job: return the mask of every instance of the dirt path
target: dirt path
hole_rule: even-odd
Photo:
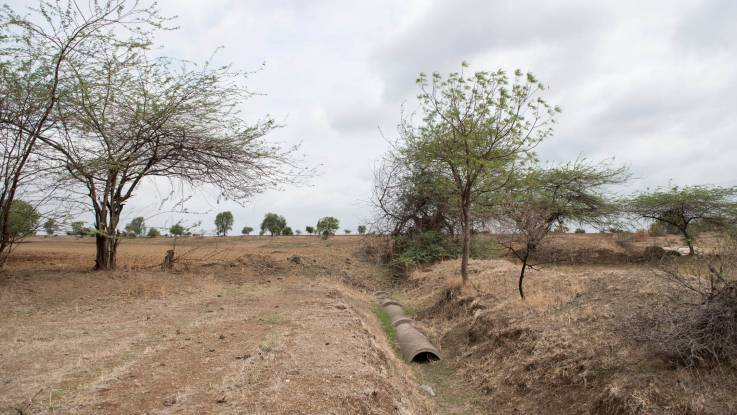
[[[17,275],[0,285],[0,298],[4,305],[0,319],[0,407],[9,413],[90,413],[194,413],[295,414],[431,414],[431,403],[392,352],[369,309],[370,297],[329,278],[293,275],[266,277],[231,271],[226,279],[199,272],[163,278],[161,273],[122,273]]]

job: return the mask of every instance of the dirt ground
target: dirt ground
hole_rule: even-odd
[[[174,273],[162,273],[157,267],[173,240],[166,239],[125,241],[121,244],[120,270],[113,272],[89,272],[95,252],[92,239],[36,238],[18,247],[0,284],[0,406],[6,413],[98,413],[389,414],[421,414],[433,412],[432,402],[416,385],[416,380],[390,348],[371,310],[370,284],[378,288],[382,284],[373,267],[354,258],[358,238],[342,237],[325,241],[307,237],[273,238],[193,238],[176,248],[182,258]]]
[[[650,414],[737,414],[737,372],[727,367],[689,369],[677,366],[632,336],[643,315],[652,315],[665,307],[671,288],[638,253],[650,246],[679,246],[678,237],[656,238],[590,234],[552,236],[550,242],[557,265],[548,264],[527,273],[524,302],[517,295],[518,265],[507,258],[470,261],[470,286],[448,298],[448,287],[457,284],[459,263],[456,259],[417,269],[404,279],[392,279],[384,268],[364,260],[361,238],[342,236],[323,241],[315,237],[246,237],[185,239],[176,248],[178,261],[173,272],[160,271],[160,262],[174,241],[168,238],[125,240],[121,245],[117,272],[91,272],[95,248],[91,239],[39,237],[19,246],[0,282],[0,413],[232,413],[255,414],[593,414],[621,415]],[[441,350],[443,361],[411,366],[401,361],[371,310],[376,290],[389,290]],[[420,386],[431,385],[435,397]]]

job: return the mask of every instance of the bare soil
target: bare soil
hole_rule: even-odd
[[[172,274],[157,269],[173,240],[126,240],[121,244],[120,270],[112,272],[90,272],[95,247],[90,239],[61,238],[35,239],[19,246],[0,283],[0,407],[7,413],[150,413],[339,414],[421,414],[434,412],[431,400],[417,386],[415,378],[393,352],[370,309],[370,289],[383,283],[374,266],[355,260],[356,238],[345,237],[322,241],[317,238],[297,237],[289,238],[211,238],[187,240],[176,249],[181,258]]]

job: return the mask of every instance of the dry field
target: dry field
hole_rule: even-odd
[[[408,414],[737,414],[737,377],[732,369],[680,369],[631,335],[641,315],[657,312],[671,286],[653,273],[649,263],[621,261],[632,252],[652,245],[677,246],[678,238],[643,238],[622,241],[611,235],[556,235],[552,240],[563,262],[529,272],[526,282],[527,300],[520,302],[516,290],[517,265],[505,259],[471,261],[473,289],[448,299],[447,286],[455,284],[459,262],[448,261],[417,270],[395,286],[382,268],[362,260],[360,237],[335,237],[325,242],[315,237],[248,237],[187,239],[176,248],[180,260],[171,274],[158,269],[171,238],[128,240],[122,242],[118,272],[90,272],[95,250],[92,239],[37,238],[19,246],[0,282],[0,413],[79,413]],[[420,366],[401,363],[371,311],[373,291],[388,288],[442,351],[445,360]],[[418,385],[430,384],[438,395],[430,397]]]
[[[184,258],[173,274],[164,273],[156,268],[173,241],[165,239],[125,241],[121,244],[120,271],[100,273],[90,272],[94,251],[92,239],[34,239],[18,248],[0,284],[0,408],[6,413],[228,413],[256,414],[291,413],[360,414],[431,413],[430,403],[391,350],[370,309],[371,298],[365,292],[345,283],[350,275],[359,284],[370,278],[380,285],[372,268],[353,259],[357,238],[338,237],[325,242],[315,238],[192,238],[177,248]]]

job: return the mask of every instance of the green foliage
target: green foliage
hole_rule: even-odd
[[[260,234],[263,235],[267,231],[273,236],[277,236],[282,234],[287,225],[286,219],[282,216],[275,213],[267,213],[264,218],[261,224],[261,230]]]
[[[344,229],[344,233],[347,235],[349,235],[352,231],[349,229]]]
[[[148,229],[147,237],[157,237],[161,236],[161,235],[160,231],[156,228],[151,227],[151,228]]]
[[[339,227],[339,222],[337,218],[331,216],[327,216],[322,218],[317,222],[316,231],[321,235],[323,239],[327,239],[329,236],[334,235]]]
[[[183,236],[186,230],[180,223],[176,223],[169,228],[169,233],[172,235],[177,236]]]
[[[357,230],[360,235],[364,235],[366,232],[366,226],[364,225],[359,225],[357,228]]]
[[[401,235],[394,238],[394,247],[397,254],[392,260],[392,267],[406,270],[419,265],[430,264],[442,260],[456,257],[460,252],[458,244],[446,236],[436,231],[427,231],[429,232],[416,233],[405,235]]]
[[[142,217],[135,217],[130,223],[125,226],[126,231],[133,234],[137,236],[144,236],[146,228],[145,225],[145,219]]]
[[[285,226],[281,233],[284,236],[290,236],[294,235],[294,233],[291,227],[287,226]]]
[[[11,202],[8,217],[8,234],[11,239],[18,239],[28,236],[35,235],[40,217],[38,211],[30,203],[17,199]]]
[[[699,186],[661,188],[636,194],[623,203],[625,210],[633,216],[663,224],[663,230],[666,234],[677,230],[684,236],[692,254],[694,250],[693,246],[694,226],[698,225],[715,229],[732,227],[737,221],[737,187]],[[656,232],[661,231],[656,228]]]
[[[70,224],[71,230],[67,233],[70,235],[74,235],[83,236],[87,233],[85,231],[84,222],[82,221],[75,221]]]
[[[315,228],[311,226],[307,226],[306,225],[305,230],[310,235],[315,233]]]
[[[216,230],[217,234],[222,236],[226,236],[228,231],[231,230],[234,222],[233,214],[229,211],[225,211],[217,214],[215,220]]]
[[[50,236],[55,234],[55,233],[59,228],[59,226],[57,222],[53,218],[49,218],[44,222],[43,227],[46,233],[46,234]]]
[[[586,230],[582,228],[576,228],[574,232],[574,233],[579,234],[585,234],[586,232]]]
[[[253,228],[249,226],[245,226],[244,228],[243,226],[241,233],[244,235],[249,235],[254,230]]]

